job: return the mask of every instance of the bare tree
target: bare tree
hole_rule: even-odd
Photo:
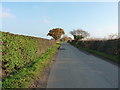
[[[109,40],[115,39],[118,39],[119,38],[118,34],[112,34],[108,35],[108,37]]]
[[[74,39],[77,40],[85,38],[89,36],[90,34],[87,32],[81,29],[77,29],[77,30],[70,31],[70,34],[73,35]]]

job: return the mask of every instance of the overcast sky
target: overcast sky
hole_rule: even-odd
[[[114,33],[112,34],[118,33],[118,3],[116,2],[2,2],[2,4],[0,4],[1,10],[2,15],[0,15],[0,18],[2,18],[2,26],[2,31],[9,32],[13,33],[26,35],[39,37],[46,38],[52,38],[47,36],[46,36],[49,30],[53,28],[57,28],[58,27],[64,29],[67,35],[70,36],[69,32],[74,29],[82,29],[90,33],[91,37],[100,37],[102,38],[107,36],[108,35]]]

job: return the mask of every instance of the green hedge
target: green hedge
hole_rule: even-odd
[[[29,36],[19,35],[12,34],[8,32],[1,32],[2,34],[2,72],[3,70],[2,74],[3,78],[9,77],[10,76],[14,74],[18,71],[25,67],[25,66],[29,64],[35,60],[43,53],[44,53],[50,48],[55,45],[55,41],[54,40],[50,40],[39,38]]]
[[[120,39],[117,39],[113,40],[97,40],[91,41],[93,40],[89,41],[74,41],[74,40],[71,42],[70,43],[75,46],[79,48],[82,48],[86,50],[87,48],[87,52],[89,48],[89,52],[91,50],[94,50],[94,53],[96,50],[99,54],[99,52],[104,54],[106,54],[104,56],[106,56],[111,57],[109,56],[114,57],[114,61],[118,61],[118,58],[120,58],[119,54],[120,52]],[[103,56],[102,54],[101,55]]]
[[[2,88],[29,88],[30,86],[34,81],[35,79],[36,81],[37,77],[40,77],[41,70],[42,72],[44,69],[44,67],[48,66],[50,64],[51,60],[51,59],[59,46],[60,45],[57,45],[49,49],[43,54],[34,61],[31,62],[31,64],[29,64],[24,68],[19,71],[14,75],[10,77],[5,79],[2,84]]]

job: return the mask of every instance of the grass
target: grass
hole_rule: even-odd
[[[88,48],[76,47],[78,48],[93,54],[104,57],[105,58],[112,60],[114,62],[119,63],[118,59],[119,61],[120,59],[120,57],[118,56],[111,55],[101,52],[96,51]]]
[[[55,41],[53,40],[51,40],[40,38],[29,36],[20,35],[14,34],[7,32],[2,32],[2,39],[0,39],[0,44],[2,44],[1,48],[2,52],[2,66],[3,74],[3,78],[9,77],[11,74],[12,73],[13,73],[21,69],[32,62],[34,62],[32,61],[37,59],[40,55],[41,54],[45,52],[50,48],[55,45]]]
[[[22,69],[14,75],[9,77],[10,78],[6,78],[2,83],[2,88],[29,88],[29,87],[40,74],[42,71],[43,69],[44,71],[44,67],[50,64],[51,60],[51,59],[55,53],[56,53],[57,49],[60,45],[61,44],[57,43],[56,46],[55,46],[51,48],[46,52],[39,57],[39,58],[32,62],[30,62],[32,63],[26,66],[26,67]]]

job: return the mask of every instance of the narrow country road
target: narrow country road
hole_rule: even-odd
[[[118,88],[118,68],[117,66],[106,61],[93,55],[84,53],[71,45],[67,43],[64,43],[60,46],[63,48],[65,48],[65,50],[59,50],[59,52],[56,58],[56,62],[54,63],[52,68],[50,74],[47,85],[47,88]]]

